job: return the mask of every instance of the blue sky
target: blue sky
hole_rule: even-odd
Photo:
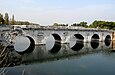
[[[111,21],[115,21],[115,0],[0,0],[0,13],[5,14],[3,13],[8,12],[10,16],[13,14],[15,15],[15,19],[17,20],[28,21],[38,23],[41,25],[50,25],[54,23],[60,23],[69,24],[78,23],[82,21],[84,21],[88,22],[88,24],[92,23],[95,20],[100,20]]]

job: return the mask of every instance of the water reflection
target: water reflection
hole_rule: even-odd
[[[48,51],[51,53],[54,54],[60,51],[61,47],[61,43],[57,42],[56,41],[52,49]]]
[[[37,62],[37,63],[40,62],[53,61],[61,59],[64,59],[69,57],[69,59],[74,56],[75,57],[79,57],[90,54],[91,53],[96,53],[98,50],[98,52],[102,50],[105,50],[112,49],[112,44],[111,44],[108,46],[107,46],[103,44],[105,42],[93,42],[89,43],[77,42],[76,46],[78,47],[71,48],[70,49],[69,44],[62,44],[62,46],[59,42],[58,44],[56,43],[53,48],[49,51],[48,49],[47,51],[46,45],[41,45],[35,46],[35,49],[31,52],[28,54],[26,53],[22,55],[21,56],[17,54],[13,48],[13,53],[15,53],[14,56],[15,56],[21,59],[20,63],[21,61],[23,64],[27,64]],[[71,50],[74,49],[76,50]],[[53,52],[53,56],[52,54]],[[79,47],[81,48],[78,48]],[[94,49],[96,50],[93,50]]]
[[[55,40],[53,36],[51,35],[47,38],[46,43],[46,51],[47,49],[50,53],[54,54],[60,51],[61,47],[61,42],[58,42],[58,40]]]
[[[35,50],[30,54],[25,54],[22,58],[22,62],[25,63],[31,63],[38,62],[36,63],[40,62],[53,61],[66,58],[70,57],[68,58],[75,56],[75,57],[79,57],[90,54],[90,53],[94,54],[93,53],[101,52],[99,51],[106,50],[112,48],[112,46],[106,46],[102,44],[105,42],[95,42],[87,43],[79,42],[81,43],[77,43],[77,47],[74,47],[75,49],[75,51],[70,48],[68,44],[61,44],[63,45],[56,44],[54,45],[54,49],[53,47],[49,52],[46,48],[45,45],[37,46],[36,45],[37,49],[36,47]],[[80,47],[78,51],[77,48],[78,47]],[[81,47],[79,46],[80,44],[81,46]],[[54,55],[51,54],[53,53]]]
[[[76,41],[76,44],[71,48],[73,51],[77,51],[81,50],[84,46],[84,42],[82,41]]]
[[[111,42],[110,40],[105,40],[105,44],[106,46],[110,46]]]
[[[111,66],[109,64],[109,66],[107,65],[110,59],[113,61],[114,57],[115,54],[112,52],[110,51],[115,49],[115,42],[109,42],[110,44],[109,46],[104,44],[106,43],[104,42],[93,42],[89,43],[77,42],[78,43],[74,45],[78,46],[73,48],[75,48],[75,50],[71,50],[73,49],[68,45],[70,44],[62,44],[58,42],[58,44],[56,43],[54,44],[54,48],[53,48],[49,51],[46,46],[47,45],[41,45],[35,46],[34,50],[29,53],[25,53],[22,55],[19,54],[15,51],[13,46],[11,47],[7,47],[4,52],[4,46],[0,44],[0,54],[3,54],[1,55],[0,56],[0,71],[4,68],[9,67],[6,69],[11,71],[4,71],[4,74],[6,75],[10,75],[15,74],[20,75],[20,74],[22,75],[23,71],[26,71],[24,72],[25,74],[23,75],[32,75],[30,74],[38,75],[40,72],[41,74],[39,75],[44,75],[42,74],[44,73],[48,74],[50,72],[50,74],[48,75],[51,75],[53,71],[54,72],[58,74],[59,73],[54,70],[58,68],[59,72],[63,73],[61,75],[65,74],[62,72],[64,71],[66,72],[71,71],[73,73],[73,69],[71,70],[70,69],[68,70],[68,68],[73,68],[75,69],[74,71],[75,73],[77,68],[80,71],[76,71],[80,74],[83,72],[86,72],[86,69],[88,74],[86,75],[89,75],[90,72],[93,68],[93,72],[96,69],[96,71],[100,68],[95,68],[95,64],[97,66],[102,66],[106,64],[107,67]],[[101,68],[101,70],[106,70],[103,68]],[[115,62],[111,62],[109,62],[113,64]],[[51,70],[49,71],[49,69],[53,69]],[[104,58],[106,57],[107,59]],[[67,68],[64,67],[66,66]],[[103,61],[103,65],[102,63]],[[67,69],[68,71],[66,71]],[[84,69],[85,71],[83,71]],[[75,74],[77,74],[76,72]],[[69,75],[71,75],[70,73]],[[78,48],[79,47],[81,48]],[[108,57],[110,58],[107,58]],[[52,62],[53,61],[55,62]],[[60,63],[62,64],[59,64]]]
[[[98,48],[99,44],[99,41],[97,40],[93,41],[92,39],[91,43],[90,43],[92,48],[94,49]]]
[[[112,41],[112,52],[115,52],[115,41]]]

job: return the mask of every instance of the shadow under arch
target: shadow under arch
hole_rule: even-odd
[[[55,54],[60,51],[61,47],[61,38],[58,34],[54,33],[51,35],[54,37],[55,41],[53,48],[50,50],[49,51],[50,53]]]
[[[54,38],[56,43],[59,43],[57,42],[61,43],[61,38],[58,34],[54,33],[52,35]]]
[[[84,37],[80,34],[74,34],[74,35],[78,41],[84,41]]]
[[[22,54],[29,53],[33,52],[33,51],[35,47],[35,42],[33,38],[29,36],[25,36],[30,40],[30,44],[29,47],[25,50],[21,52],[16,51],[17,53]]]
[[[90,43],[92,48],[94,49],[98,48],[99,44],[99,40],[100,38],[98,34],[94,34],[91,38],[91,43]]]
[[[94,34],[91,38],[91,41],[99,41],[100,38],[98,34]]]
[[[76,34],[73,36],[75,36],[77,40],[76,41],[75,45],[71,48],[73,51],[77,51],[81,50],[84,46],[84,37],[80,34]]]
[[[105,41],[108,40],[106,41],[111,40],[111,36],[109,35],[108,34],[105,38]]]
[[[109,35],[108,34],[105,38],[105,45],[108,46],[111,44],[111,36]]]

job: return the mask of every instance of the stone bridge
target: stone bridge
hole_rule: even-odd
[[[36,45],[41,44],[46,44],[46,41],[49,36],[53,36],[55,40],[55,42],[62,43],[70,43],[70,38],[74,37],[76,38],[76,42],[77,41],[89,42],[94,40],[99,41],[112,40],[113,36],[112,37],[113,33],[114,32],[107,30],[92,29],[40,29],[36,28],[38,29],[32,28],[34,29],[23,29],[24,36],[25,35],[30,37],[32,37],[30,38],[34,40]]]
[[[70,44],[71,40],[69,39],[73,38],[77,39],[75,41],[76,43],[71,48],[72,50],[76,50],[77,48],[77,51],[81,49],[82,47],[83,49],[84,44],[82,43],[91,43],[92,48],[96,49],[99,45],[98,42],[103,42],[104,40],[105,44],[105,45],[109,46],[108,40],[109,41],[110,41],[114,39],[115,37],[115,33],[113,31],[107,30],[91,29],[50,29],[44,28],[46,29],[33,28],[29,29],[29,28],[27,29],[23,29],[8,31],[4,31],[3,33],[3,30],[0,34],[1,39],[0,40],[4,41],[2,40],[4,39],[6,41],[13,43],[13,45],[15,49],[18,53],[29,53],[27,52],[31,53],[34,50],[35,46],[35,45],[46,44],[46,41],[49,39],[47,38],[51,36],[53,37],[55,41],[54,41],[55,43],[53,47],[50,51],[52,52],[53,51],[54,53],[58,51],[61,47],[61,43]],[[76,45],[79,44],[80,41],[80,45]],[[57,43],[58,45],[58,46],[56,45]],[[50,41],[49,43],[51,43]]]

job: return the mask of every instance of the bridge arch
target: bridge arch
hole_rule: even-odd
[[[105,38],[105,41],[110,41],[111,40],[111,36],[109,35],[108,34]]]
[[[29,46],[25,49],[21,51],[20,50],[16,50],[17,53],[19,53],[19,54],[30,53],[33,52],[34,49],[35,47],[35,42],[34,39],[31,37],[30,36],[25,36],[25,38],[27,38],[30,42]],[[24,43],[25,41],[19,40],[19,41],[22,41],[22,42],[19,42],[19,44]],[[24,38],[24,37],[21,37],[21,38]],[[26,41],[27,41],[27,40]]]
[[[57,33],[53,33],[49,36],[49,38],[47,38],[47,44],[46,44],[46,48],[48,48],[48,50],[51,54],[55,54],[58,53],[60,50],[61,49],[61,41],[63,40],[61,39],[61,35]],[[50,44],[48,44],[49,42]],[[48,39],[49,39],[49,40]],[[53,41],[52,41],[53,40]]]
[[[75,40],[75,44],[70,48],[74,51],[78,51],[81,50],[84,46],[84,39],[83,35],[79,34],[74,34]]]
[[[84,39],[83,35],[79,34],[74,34],[74,35],[78,41],[84,41]]]
[[[108,46],[111,44],[111,36],[109,35],[108,34],[105,38],[105,45]]]
[[[100,38],[98,34],[94,34],[91,38],[91,41],[99,41]]]
[[[52,34],[52,35],[54,38],[56,43],[61,43],[61,39],[62,40],[60,35],[55,33]]]
[[[27,49],[26,52],[29,53],[30,53],[34,50],[35,46],[35,42],[33,38],[29,36],[25,36],[30,40],[30,45]]]

